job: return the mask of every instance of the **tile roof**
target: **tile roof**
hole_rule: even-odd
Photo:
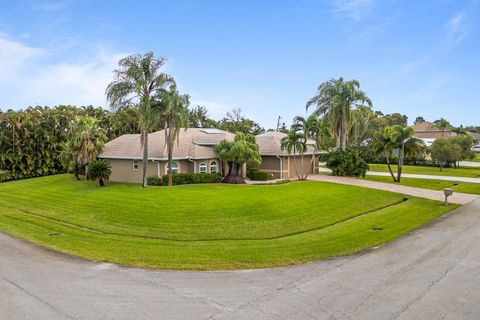
[[[271,131],[256,136],[256,142],[259,146],[259,150],[261,155],[276,155],[287,156],[289,152],[281,149],[281,140],[288,135],[281,132],[275,131]],[[307,151],[303,154],[312,154],[314,150],[313,146],[315,142],[312,140],[307,140]]]
[[[212,146],[225,139],[229,140],[233,140],[234,134],[220,130],[206,130],[199,128],[189,128],[187,129],[181,129],[179,133],[178,142],[174,143],[173,157],[177,159],[190,158],[194,159],[215,158],[216,156]],[[141,134],[125,134],[105,144],[103,152],[98,156],[101,158],[113,158],[136,159],[142,158],[141,138]],[[165,143],[165,131],[161,130],[149,134],[148,143],[149,147],[148,150],[150,159],[167,159],[167,149]]]

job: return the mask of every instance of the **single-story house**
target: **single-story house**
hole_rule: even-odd
[[[415,137],[416,137],[424,141],[427,146],[431,146],[431,145],[435,139],[443,137],[450,137],[456,134],[452,131],[447,129],[443,130],[443,131],[435,127],[435,124],[427,121],[413,125],[415,132]]]
[[[187,130],[181,129],[178,136],[178,143],[175,142],[173,153],[173,162],[172,169],[174,173],[211,173],[222,172],[222,162],[215,153],[213,149],[214,145],[225,139],[229,140],[233,140],[234,134],[222,130],[210,128],[188,128]],[[134,182],[141,183],[143,170],[142,167],[143,151],[141,145],[141,134],[125,134],[105,144],[103,151],[98,158],[106,159],[112,166],[112,173],[110,177],[110,181],[127,182]],[[148,139],[148,159],[147,176],[155,176],[160,177],[167,174],[167,149],[165,143],[165,132],[162,130],[156,132],[150,133]]]
[[[225,174],[228,170],[227,164],[222,162],[213,150],[213,146],[223,140],[234,140],[234,134],[216,128],[190,128],[179,130],[178,143],[174,144],[173,157],[173,173],[214,173],[219,172]],[[143,151],[141,145],[141,134],[125,134],[105,144],[103,151],[98,157],[108,161],[112,167],[111,181],[141,183],[142,179]],[[287,134],[279,132],[268,132],[255,137],[263,161],[258,168],[271,172],[274,178],[281,179],[295,178],[296,174],[293,156],[289,157],[286,150],[281,150],[281,140]],[[147,176],[155,176],[160,177],[167,174],[167,149],[165,145],[165,134],[163,130],[148,134],[148,159]],[[307,150],[304,154],[304,160],[303,169],[305,173],[317,173],[318,157],[314,154],[313,141],[309,141]],[[301,157],[297,154],[295,162],[298,170],[302,170]]]
[[[259,147],[260,154],[262,158],[262,162],[259,166],[260,169],[268,171],[277,179],[282,179],[297,178],[295,167],[296,165],[298,172],[302,172],[312,174],[318,173],[318,151],[316,152],[314,147],[315,143],[313,140],[307,140],[307,149],[304,154],[303,168],[302,165],[301,156],[297,154],[295,157],[288,154],[287,150],[282,150],[281,145],[282,139],[288,135],[284,133],[276,131],[270,131],[256,136],[256,142]]]

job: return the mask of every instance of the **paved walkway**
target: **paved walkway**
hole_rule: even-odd
[[[402,173],[402,177],[409,178],[429,179],[434,180],[441,180],[448,181],[463,182],[476,183],[480,183],[480,178],[460,177],[448,176],[434,175],[414,174]],[[367,171],[367,175],[378,176],[387,176],[391,177],[389,172],[383,172]],[[318,172],[331,172],[331,170],[327,168],[320,167]]]
[[[313,176],[309,176],[309,180],[323,181],[358,186],[394,192],[430,199],[435,200],[444,201],[444,196],[443,191],[432,190],[421,188],[411,187],[395,184],[372,181],[347,177],[340,177],[328,175],[315,175]],[[480,198],[480,195],[453,192],[455,193],[449,197],[449,203],[466,204],[476,199]]]
[[[230,272],[182,272],[160,271],[126,268],[110,264],[89,262],[44,250],[0,233],[0,319],[7,319],[195,319],[217,320],[222,319],[294,319],[308,320],[312,319],[399,320],[423,319],[478,320],[480,311],[480,199],[458,209],[429,225],[413,232],[389,244],[365,253],[291,267]]]
[[[480,167],[480,162],[464,161],[460,161],[460,166],[473,167]]]

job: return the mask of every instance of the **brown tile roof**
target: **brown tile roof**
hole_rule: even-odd
[[[173,157],[177,159],[191,158],[194,159],[217,158],[213,150],[213,146],[224,139],[233,140],[234,134],[222,130],[214,129],[189,128],[180,130],[178,142],[175,142],[173,153]],[[143,152],[141,146],[141,134],[125,134],[105,144],[103,153],[98,157],[105,158],[141,159]],[[164,130],[149,133],[148,150],[150,159],[167,159],[167,150],[165,144],[165,135]]]
[[[256,136],[256,142],[259,146],[259,150],[261,155],[276,155],[287,156],[289,152],[281,149],[281,141],[287,134],[281,132],[275,131],[271,131]],[[303,154],[312,154],[314,150],[313,146],[314,144],[314,140],[309,140],[307,143],[307,151]]]
[[[434,124],[430,122],[426,121],[425,122],[414,124],[413,127],[417,133],[417,131],[441,131],[437,128],[436,128]]]

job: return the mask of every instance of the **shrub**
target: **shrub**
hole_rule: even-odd
[[[217,183],[221,183],[223,176],[219,173],[182,173],[178,174],[173,174],[173,185],[194,184]],[[160,178],[153,176],[147,178],[148,185],[155,186],[163,186],[168,184],[168,177],[169,176],[165,175]]]
[[[364,177],[368,168],[367,163],[361,158],[356,150],[351,149],[346,151],[341,150],[330,153],[326,158],[326,166],[332,170],[332,174],[336,176],[351,176]]]
[[[272,180],[273,178],[272,174],[264,170],[261,170],[257,168],[253,167],[248,169],[247,170],[247,177],[252,180],[259,181],[263,181]]]
[[[100,160],[94,160],[90,162],[88,172],[90,179],[99,181],[99,184],[102,188],[104,185],[104,181],[108,181],[109,177],[111,174],[111,166],[109,162],[103,159],[98,159]]]
[[[6,181],[11,179],[11,176],[9,171],[7,170],[0,170],[0,182]]]
[[[163,185],[162,183],[162,179],[156,176],[149,176],[151,177],[147,177],[147,185],[152,186],[159,186]]]

